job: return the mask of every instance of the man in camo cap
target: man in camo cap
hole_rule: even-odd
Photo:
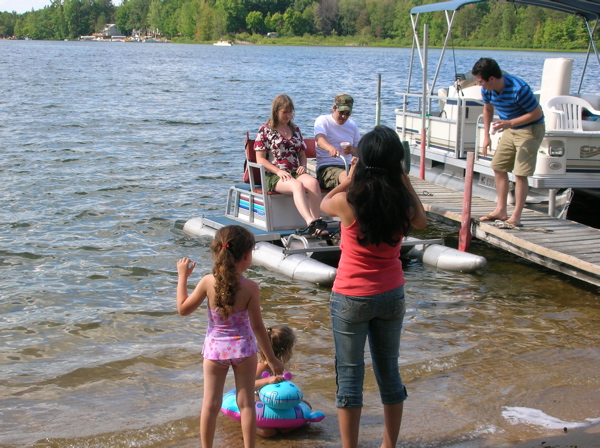
[[[352,112],[354,101],[350,95],[340,94],[335,96],[331,114],[322,115],[317,118],[314,125],[314,131],[316,146],[317,170],[317,178],[322,189],[331,190],[346,178],[345,164],[341,158],[345,158],[349,167],[353,155],[356,151],[356,147],[360,139],[358,127],[353,120],[349,118]]]

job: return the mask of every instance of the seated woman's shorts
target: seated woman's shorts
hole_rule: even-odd
[[[266,187],[269,192],[275,191],[275,188],[280,178],[279,176],[273,173],[267,172],[266,175]],[[294,179],[296,179],[300,176],[295,172],[290,172],[290,173]]]

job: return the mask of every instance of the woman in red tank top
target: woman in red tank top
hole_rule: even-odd
[[[404,401],[408,396],[402,382],[398,365],[401,329],[405,312],[404,281],[402,266],[399,260],[401,241],[411,227],[424,228],[427,222],[425,211],[403,168],[404,149],[396,132],[386,126],[378,126],[363,136],[358,146],[358,160],[353,165],[348,178],[326,195],[321,204],[321,210],[327,215],[341,218],[341,257],[330,300],[330,307],[334,337],[337,392],[336,403],[343,448],[353,448],[358,446],[364,375],[364,347],[368,337],[375,376],[377,380],[384,409],[384,434],[381,446],[387,448],[395,447],[400,428]]]

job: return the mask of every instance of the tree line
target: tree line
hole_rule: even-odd
[[[275,32],[282,38],[321,38],[320,42],[337,41],[359,45],[379,45],[410,46],[413,40],[409,10],[424,1],[414,0],[125,0],[116,8],[110,0],[52,0],[51,4],[43,9],[19,14],[8,12],[0,12],[0,36],[39,39],[74,39],[80,36],[101,32],[107,23],[115,23],[123,35],[131,35],[135,30],[152,35],[180,41],[206,42],[224,38],[263,43],[265,33]],[[457,47],[481,46],[486,47],[567,50],[586,49],[588,44],[585,22],[579,17],[543,8],[491,1],[469,5],[457,14],[451,43]],[[446,20],[442,12],[428,13],[426,19],[429,24],[429,40],[431,45],[442,45],[445,36]]]

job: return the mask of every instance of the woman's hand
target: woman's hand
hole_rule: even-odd
[[[296,173],[299,175],[301,175],[307,173],[307,169],[306,166],[302,165],[301,165],[296,169]]]
[[[277,173],[277,174],[280,178],[280,180],[284,182],[292,179],[293,178],[291,174],[288,172],[284,170],[279,170]]]

